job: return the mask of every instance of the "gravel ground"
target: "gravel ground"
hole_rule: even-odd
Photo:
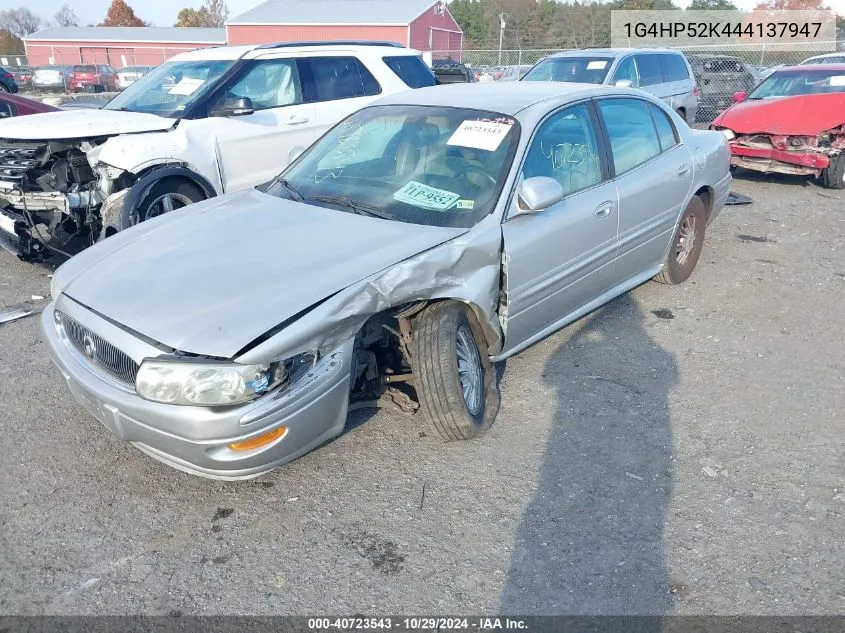
[[[490,434],[473,442],[444,444],[416,418],[384,412],[351,421],[349,433],[305,457],[249,483],[220,483],[176,472],[115,439],[73,402],[44,351],[35,317],[0,326],[0,578],[0,614],[233,614],[510,612],[588,614],[845,614],[843,421],[845,336],[845,236],[844,193],[824,190],[796,178],[744,177],[737,180],[734,190],[754,197],[754,205],[728,207],[711,228],[696,274],[680,288],[648,283],[507,362],[504,369],[502,410]],[[0,309],[21,305],[44,306],[31,295],[47,295],[50,267],[24,264],[0,250]]]

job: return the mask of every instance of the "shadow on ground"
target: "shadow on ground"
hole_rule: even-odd
[[[674,356],[657,346],[645,331],[645,318],[629,293],[564,331],[567,338],[548,358],[542,379],[553,388],[557,403],[537,490],[518,529],[511,565],[501,603],[501,612],[527,614],[589,614],[593,615],[664,614],[670,609],[671,597],[662,531],[672,485],[671,434],[667,397],[678,376]]]

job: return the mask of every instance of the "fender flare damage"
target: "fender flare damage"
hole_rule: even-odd
[[[143,200],[149,192],[151,188],[163,178],[173,177],[182,178],[197,186],[208,199],[217,196],[217,191],[208,179],[190,169],[183,163],[170,163],[152,166],[139,174],[136,181],[129,187],[123,189],[109,196],[103,205],[100,213],[102,226],[101,239],[116,231],[131,227],[131,213]]]

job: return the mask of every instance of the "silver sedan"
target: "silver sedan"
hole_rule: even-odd
[[[58,268],[42,325],[47,346],[76,400],[117,436],[155,458],[190,473],[225,479],[250,478],[306,453],[343,431],[350,406],[369,406],[383,397],[421,415],[447,440],[470,439],[491,428],[500,406],[494,365],[648,279],[676,285],[691,276],[703,247],[706,226],[716,218],[727,198],[731,182],[727,142],[719,132],[693,130],[660,101],[640,91],[586,85],[534,82],[530,83],[441,86],[388,97],[340,122],[275,180],[256,189],[218,197],[157,217],[94,245]]]

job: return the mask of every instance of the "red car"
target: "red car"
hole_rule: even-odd
[[[76,92],[85,90],[89,90],[93,92],[116,91],[116,72],[111,66],[107,65],[82,64],[74,66],[69,78],[69,88],[71,92]]]
[[[0,119],[38,113],[58,111],[59,108],[38,101],[15,95],[4,93],[0,93]]]
[[[711,125],[711,129],[719,130],[729,139],[732,165],[757,171],[816,176],[821,179],[824,186],[837,189],[845,189],[845,64],[807,65],[781,68],[768,77],[750,93],[739,92],[734,95],[735,104],[720,114]]]

